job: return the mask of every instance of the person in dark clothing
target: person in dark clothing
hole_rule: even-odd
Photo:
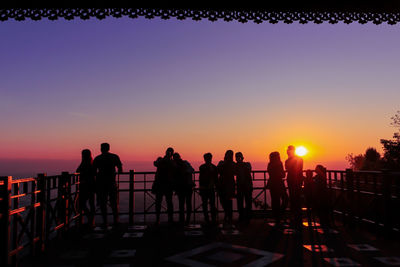
[[[116,169],[117,167],[118,173],[122,173],[122,164],[118,155],[110,153],[110,145],[107,143],[101,143],[101,154],[96,157],[93,162],[93,165],[96,172],[96,181],[98,189],[98,193],[100,206],[102,214],[104,226],[107,227],[107,202],[109,198],[114,219],[114,224],[119,224],[118,207],[117,199],[118,195],[118,190],[116,182]]]
[[[235,172],[235,163],[233,160],[233,154],[234,154],[232,150],[227,150],[225,154],[224,160],[219,162],[218,167],[217,165],[219,175],[218,184],[217,188],[220,199],[221,204],[224,210],[224,227],[228,227],[228,228],[232,227],[232,221],[233,205],[232,201],[235,196],[235,182],[234,178]]]
[[[172,199],[173,191],[175,183],[174,179],[175,169],[175,164],[172,157],[174,152],[173,148],[169,147],[166,151],[164,158],[159,157],[155,162],[154,160],[154,165],[157,169],[154,182],[152,187],[152,191],[156,196],[155,206],[156,210],[156,224],[160,224],[160,220],[161,204],[164,195],[167,203],[167,207],[168,219],[169,223],[173,223],[173,204]]]
[[[79,175],[80,179],[79,188],[79,201],[80,207],[83,212],[83,214],[87,216],[88,224],[93,227],[95,224],[95,193],[96,189],[95,178],[95,170],[93,164],[93,160],[91,152],[89,149],[83,149],[81,155],[82,153],[82,160],[76,171]],[[87,202],[89,202],[89,209],[87,206]]]
[[[178,196],[179,204],[179,218],[180,224],[184,224],[188,225],[190,223],[190,219],[192,211],[192,200],[193,188],[195,187],[195,183],[193,181],[193,174],[194,170],[188,161],[182,159],[179,153],[174,153],[173,158],[175,165],[175,191]],[[186,220],[185,217],[185,203],[186,205]]]
[[[237,205],[239,213],[239,221],[249,221],[251,217],[252,209],[252,198],[253,186],[251,172],[251,164],[248,162],[243,162],[244,158],[242,152],[238,152],[235,154],[236,162],[236,166],[235,170],[237,190]]]
[[[292,223],[295,228],[299,230],[302,226],[301,207],[301,196],[303,177],[303,159],[295,155],[295,146],[289,146],[287,150],[288,159],[285,162],[285,168],[287,172],[287,181],[289,192],[291,213],[293,218]]]
[[[317,165],[315,169],[316,174],[313,178],[313,195],[312,193],[313,201],[313,206],[316,214],[320,221],[322,227],[326,228],[330,226],[330,212],[329,193],[327,186],[327,182],[326,169],[323,165]]]
[[[218,171],[216,166],[212,162],[212,153],[207,153],[203,155],[205,163],[200,166],[199,171],[199,190],[202,201],[202,207],[205,221],[208,225],[209,221],[208,208],[208,202],[210,206],[211,220],[212,224],[216,224],[216,217],[217,211],[216,213],[215,198],[215,187],[217,183],[218,179]]]
[[[267,187],[270,191],[271,199],[271,204],[273,216],[274,216],[276,225],[280,225],[282,215],[287,205],[287,195],[286,190],[283,179],[285,176],[285,172],[281,161],[279,152],[272,152],[269,156],[269,161],[267,169],[269,176]]]
[[[304,186],[303,190],[304,194],[305,202],[307,210],[307,215],[309,223],[313,222],[312,221],[313,198],[313,190],[314,184],[313,177],[313,173],[311,170],[308,170],[307,169],[306,174],[304,181]]]

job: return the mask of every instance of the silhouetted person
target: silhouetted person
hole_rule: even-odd
[[[235,155],[236,161],[236,165],[235,172],[236,176],[237,194],[237,205],[239,213],[239,221],[249,221],[251,217],[252,209],[252,198],[253,186],[251,172],[252,168],[250,162],[243,162],[244,158],[242,152],[237,152]]]
[[[327,182],[326,169],[321,165],[317,165],[315,169],[316,174],[313,179],[313,206],[315,210],[316,215],[319,217],[320,223],[322,227],[330,227],[330,213],[329,192],[327,186]]]
[[[298,229],[302,227],[301,208],[301,196],[303,177],[302,171],[303,169],[303,159],[295,155],[295,146],[289,146],[287,150],[288,159],[285,162],[285,166],[287,173],[287,182],[289,191],[291,214],[292,212],[293,219],[292,223],[294,227]]]
[[[118,205],[117,200],[118,190],[116,182],[116,169],[117,167],[118,173],[122,173],[122,164],[118,155],[110,153],[110,145],[107,143],[101,143],[101,154],[96,157],[93,162],[94,167],[96,171],[96,182],[98,186],[98,193],[99,201],[103,219],[104,226],[107,227],[107,203],[108,199],[109,199],[114,219],[114,224],[118,224],[119,222]]]
[[[190,223],[190,219],[192,211],[192,197],[193,189],[195,185],[193,181],[193,174],[194,170],[188,161],[182,159],[179,153],[173,153],[173,159],[175,163],[175,191],[178,196],[179,204],[179,220],[182,225],[184,224],[188,225]],[[185,217],[185,203],[186,205],[186,220]]]
[[[222,206],[224,210],[224,227],[232,227],[232,219],[233,205],[232,201],[235,196],[235,182],[234,178],[235,172],[235,164],[233,160],[233,150],[227,150],[225,154],[224,160],[219,162],[218,166],[217,166],[219,174],[218,187],[218,192],[220,197],[220,201]]]
[[[313,202],[314,201],[313,197],[314,191],[313,193],[314,183],[313,178],[313,174],[311,170],[307,170],[306,173],[306,175],[304,181],[304,188],[303,190],[307,212],[308,221],[311,222],[312,220],[312,210],[314,205]]]
[[[82,153],[82,160],[79,166],[76,171],[76,172],[80,173],[79,196],[79,200],[80,206],[83,212],[87,217],[89,226],[94,226],[95,222],[95,194],[96,190],[95,175],[95,170],[93,164],[93,160],[91,152],[89,149],[83,149],[81,155]],[[87,206],[87,202],[89,202],[89,209]]]
[[[281,221],[282,215],[287,205],[287,196],[286,189],[284,183],[283,178],[285,178],[285,173],[279,152],[272,152],[269,156],[269,161],[267,169],[269,175],[269,179],[266,187],[270,190],[271,200],[271,204],[273,216],[274,216],[276,225],[279,225]]]
[[[207,153],[203,155],[205,163],[200,166],[199,171],[199,190],[202,201],[202,206],[204,217],[205,222],[209,224],[208,206],[208,202],[210,206],[211,220],[214,225],[216,222],[216,217],[217,211],[216,213],[215,198],[215,187],[218,181],[218,171],[216,166],[212,162],[212,153]]]
[[[160,218],[161,206],[163,195],[165,197],[167,204],[168,221],[171,223],[173,222],[173,204],[172,199],[173,191],[175,183],[174,179],[175,169],[175,164],[172,158],[174,152],[173,148],[169,147],[166,151],[164,158],[159,157],[154,163],[154,166],[158,168],[155,175],[155,179],[153,184],[152,191],[156,196],[155,206],[156,210],[156,224],[160,224]]]

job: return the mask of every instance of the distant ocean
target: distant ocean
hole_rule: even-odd
[[[66,171],[71,173],[75,172],[80,162],[80,157],[75,160],[43,159],[0,159],[0,176],[12,176],[16,178],[36,177],[38,173],[47,173],[47,175],[52,175],[61,174],[61,172]],[[155,171],[156,169],[153,165],[153,161],[124,161],[122,158],[124,172],[128,172],[129,170],[142,171]],[[347,163],[343,161],[322,163],[329,169],[344,169],[348,167]],[[267,162],[251,162],[253,170],[265,170],[267,167]],[[196,171],[199,167],[203,162],[199,161],[194,161],[190,162]],[[305,161],[305,168],[314,168],[316,163]],[[219,159],[214,161],[214,165],[218,163]]]

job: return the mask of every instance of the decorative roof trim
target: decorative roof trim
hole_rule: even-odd
[[[143,17],[148,19],[157,18],[166,19],[175,18],[179,20],[191,19],[197,21],[204,19],[211,21],[237,21],[243,23],[250,22],[259,23],[266,22],[275,24],[281,22],[288,24],[296,22],[303,24],[310,22],[320,24],[325,22],[333,24],[340,22],[348,24],[355,22],[362,24],[371,22],[377,24],[386,23],[392,25],[400,22],[400,11],[388,11],[386,8],[379,11],[367,11],[371,8],[358,9],[357,8],[316,8],[312,9],[298,8],[286,9],[287,11],[280,9],[243,9],[239,8],[213,9],[207,8],[203,9],[197,8],[36,8],[16,8],[0,9],[0,21],[14,20],[21,21],[28,19],[36,21],[46,18],[50,20],[56,20],[62,18],[68,20],[77,19],[79,18],[85,20],[92,18],[103,19],[110,17],[119,18],[123,17],[136,18]]]

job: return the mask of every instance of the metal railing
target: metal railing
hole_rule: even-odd
[[[0,178],[0,262],[2,266],[15,266],[17,262],[17,255],[26,250],[35,255],[44,250],[48,241],[54,237],[62,237],[70,227],[79,227],[83,222],[83,218],[79,204],[79,174],[64,172],[60,175],[50,176],[41,173],[35,178],[13,180],[11,176]],[[386,171],[370,172],[355,172],[348,170],[327,170],[327,184],[331,206],[334,212],[342,218],[344,224],[366,222],[389,231],[400,229],[400,216],[398,212],[400,205],[400,174]],[[117,175],[119,212],[120,216],[126,218],[129,224],[139,223],[147,223],[153,219],[155,212],[155,197],[151,192],[155,172],[137,172],[132,170]],[[252,171],[252,176],[254,187],[253,194],[254,212],[265,215],[269,210],[269,194],[266,188],[268,180],[268,174],[266,170]],[[198,183],[199,172],[195,172],[192,179],[196,184],[193,195],[193,222],[199,221],[198,213],[202,213],[202,209]],[[216,195],[217,212],[222,212]],[[162,214],[166,214],[166,208],[162,207]]]

